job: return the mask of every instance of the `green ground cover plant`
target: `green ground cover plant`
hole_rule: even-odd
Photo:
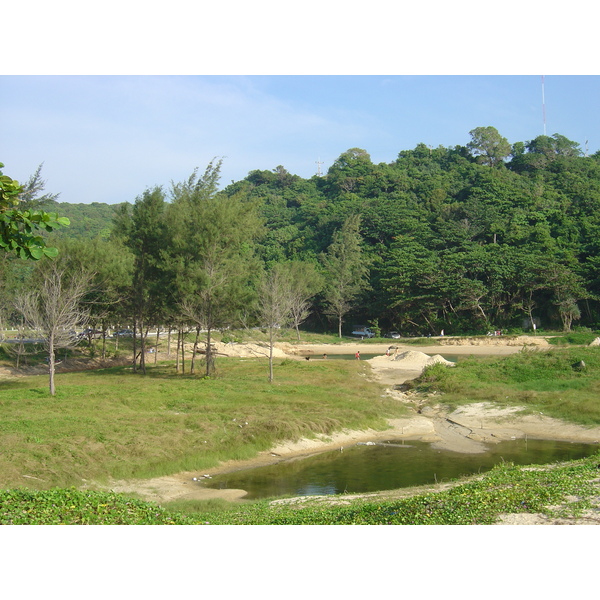
[[[156,504],[133,499],[114,493],[82,491],[72,488],[40,491],[22,489],[0,490],[0,525],[62,525],[172,525],[192,524],[196,521],[183,515],[172,512]]]
[[[598,511],[598,476],[600,472],[600,452],[590,457],[576,461],[536,467],[526,467],[502,464],[483,475],[457,482],[450,489],[395,499],[347,499],[343,496],[331,497],[326,503],[321,499],[310,499],[302,503],[273,503],[268,500],[236,504],[182,501],[161,507],[153,503],[130,499],[120,494],[62,489],[40,491],[26,490],[0,490],[0,524],[66,524],[245,525],[469,525],[496,523],[502,514],[529,513],[541,514],[551,518],[573,519],[581,516],[585,510]]]

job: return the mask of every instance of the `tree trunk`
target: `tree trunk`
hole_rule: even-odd
[[[206,376],[210,376],[214,370],[214,357],[212,351],[212,330],[209,324],[207,329],[207,333],[206,358]]]
[[[182,326],[181,333],[181,370],[182,374],[185,374],[185,332],[183,327]]]
[[[194,374],[195,370],[195,363],[198,345],[199,340],[200,328],[199,324],[196,328],[196,334],[194,342],[193,350],[192,355],[190,371],[191,374]]]
[[[206,306],[206,321],[207,333],[206,358],[206,375],[207,377],[213,374],[214,370],[214,358],[212,350],[212,331],[214,324],[212,316],[212,300],[209,296]]]
[[[271,325],[269,328],[269,383],[273,382],[274,377],[273,370],[273,328]]]
[[[159,345],[160,331],[160,327],[157,327],[156,340],[155,352],[154,357],[154,364],[157,364],[158,349]]]
[[[146,333],[148,333],[144,331],[144,326],[143,322],[140,322],[140,368],[143,374],[146,375],[145,358],[145,354],[146,350],[145,343]]]
[[[135,373],[137,370],[137,321],[138,320],[134,319],[133,328],[133,372]]]
[[[106,329],[104,321],[102,321],[102,351],[101,355],[103,361],[106,357]]]
[[[20,360],[21,356],[25,354],[25,348],[23,339],[23,335],[21,332],[20,340],[18,345],[17,348],[16,369],[18,370],[20,367]]]
[[[49,390],[51,395],[54,396],[55,394],[55,367],[54,344],[54,338],[53,334],[51,334],[48,341],[49,365]]]

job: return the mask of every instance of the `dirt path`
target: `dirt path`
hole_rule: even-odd
[[[110,481],[108,488],[118,492],[135,493],[148,500],[163,502],[178,499],[203,499],[222,498],[228,500],[240,500],[246,495],[243,490],[215,490],[202,487],[201,480],[219,473],[276,463],[289,458],[308,455],[361,442],[389,439],[419,440],[432,443],[437,448],[466,453],[485,452],[485,444],[524,437],[595,443],[600,443],[600,427],[585,428],[539,415],[523,415],[519,408],[499,408],[487,403],[478,403],[462,407],[447,415],[440,408],[425,409],[419,414],[416,409],[408,418],[389,420],[389,430],[342,431],[330,436],[317,436],[313,439],[286,442],[248,461],[229,461],[202,472],[186,472],[148,480]],[[397,386],[419,375],[432,354],[503,355],[519,352],[523,348],[534,344],[530,338],[521,337],[519,343],[503,344],[492,338],[489,343],[455,345],[450,338],[431,346],[418,346],[394,344],[378,345],[355,343],[332,345],[279,346],[280,352],[299,357],[310,353],[323,361],[323,354],[352,354],[358,349],[369,354],[380,352],[381,356],[370,360],[374,381],[387,386],[387,393],[402,402],[415,407],[415,397],[397,390]],[[533,338],[536,347],[545,346],[543,338]],[[387,357],[386,352],[391,345],[396,347]],[[235,351],[245,352],[241,347]]]

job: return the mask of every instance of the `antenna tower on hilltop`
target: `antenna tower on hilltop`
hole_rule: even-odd
[[[320,156],[318,161],[315,161],[318,166],[317,169],[317,176],[321,177],[322,175],[321,169],[321,165],[324,164],[324,163],[320,161]]]

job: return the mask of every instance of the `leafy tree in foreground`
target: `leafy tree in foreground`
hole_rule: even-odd
[[[201,327],[206,330],[206,376],[214,372],[214,356],[212,346],[212,334],[215,329],[231,326],[239,312],[249,304],[248,297],[250,290],[249,282],[253,275],[253,241],[261,228],[254,203],[248,201],[243,191],[229,196],[216,191],[221,161],[216,164],[210,163],[202,177],[198,178],[195,171],[187,181],[173,186],[173,200],[167,211],[167,220],[169,227],[169,239],[168,260],[175,277],[179,305],[185,308],[186,315],[196,324],[197,338]]]
[[[300,337],[299,326],[309,317],[311,310],[311,299],[323,289],[324,283],[323,277],[317,270],[315,265],[309,262],[293,261],[286,264],[291,281],[291,325],[295,328],[298,341],[300,341]]]
[[[166,248],[167,240],[166,226],[164,222],[165,204],[164,193],[160,185],[146,191],[135,201],[130,221],[124,213],[120,215],[120,233],[124,235],[125,243],[131,250],[134,256],[131,298],[133,304],[134,322],[134,369],[136,369],[138,354],[136,344],[138,331],[140,340],[139,365],[141,371],[145,373],[145,349],[148,327],[155,322],[162,306],[168,286],[164,282],[165,271],[161,252]]]
[[[106,335],[109,324],[117,325],[123,322],[130,323],[131,315],[128,311],[130,297],[134,258],[132,253],[118,238],[107,240],[97,237],[93,239],[76,238],[59,241],[58,245],[60,252],[57,262],[67,273],[82,272],[93,274],[91,290],[86,296],[85,301],[90,307],[90,327],[102,330],[102,359],[106,358]]]
[[[19,208],[20,196],[23,192],[23,187],[15,180],[3,174],[0,169],[0,248],[9,253],[14,254],[20,258],[38,260],[44,257],[55,257],[58,253],[57,248],[47,247],[44,239],[38,234],[39,230],[51,232],[55,227],[66,226],[70,224],[69,219],[65,217],[60,217],[55,213],[47,213],[43,211],[25,210]],[[4,163],[0,163],[0,168],[4,167]]]
[[[46,182],[42,179],[41,174],[43,163],[38,166],[35,172],[22,187],[22,191],[19,196],[21,207],[27,209],[38,209],[43,206],[48,206],[55,205],[59,194],[44,193]]]

